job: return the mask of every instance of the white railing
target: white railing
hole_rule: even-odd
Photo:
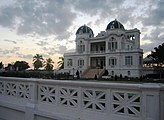
[[[138,84],[120,83],[98,82],[72,81],[47,80],[41,79],[20,78],[16,78],[0,77],[0,119],[13,120],[35,120],[39,119],[66,120],[164,120],[164,84],[150,83]]]

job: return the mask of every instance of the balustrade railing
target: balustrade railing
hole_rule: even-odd
[[[56,120],[66,120],[64,119],[72,120],[76,119],[77,120],[163,120],[162,112],[164,112],[164,104],[162,100],[164,99],[164,85],[162,84],[149,83],[141,84],[118,83],[100,82],[73,81],[66,81],[37,79],[17,78],[0,77],[0,106],[9,108],[25,112],[25,119],[29,120],[29,115],[31,119],[39,119],[38,115],[39,116]],[[0,119],[6,119],[1,117],[1,112],[0,114]]]
[[[90,51],[90,53],[105,53],[105,50],[100,50],[98,51]]]

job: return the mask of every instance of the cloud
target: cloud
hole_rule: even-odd
[[[143,40],[150,40],[151,42],[152,43],[145,44],[141,46],[144,50],[146,52],[153,50],[154,48],[159,46],[160,45],[164,42],[164,28],[160,27],[154,27],[156,28],[152,29],[149,35],[146,34],[143,38]]]
[[[4,55],[10,54],[14,54],[20,50],[20,47],[13,47],[13,48],[9,50],[10,49],[1,49],[0,47],[0,53]]]
[[[44,54],[49,55],[54,55],[56,52],[56,47],[51,47],[53,46],[45,47],[46,46],[42,47],[42,49],[44,52]]]
[[[66,46],[64,45],[57,44],[57,45],[53,47],[54,46],[45,47],[45,46],[41,49],[44,50],[44,54],[52,56],[51,55],[57,54],[55,53],[62,54],[68,52],[67,50],[68,50]]]
[[[74,6],[75,10],[79,10],[77,11],[81,12],[92,15],[92,16],[98,13],[102,8],[103,7],[105,7],[106,1],[103,1],[103,2],[100,0],[77,0],[74,2]]]
[[[33,55],[31,54],[25,54],[27,55],[23,55],[22,58],[31,59],[33,58]]]
[[[156,8],[152,8],[154,7],[150,8],[150,12],[149,10],[148,15],[144,20],[143,23],[145,25],[149,25],[147,26],[152,25],[156,25],[161,26],[159,25],[164,25],[164,13],[163,15],[164,11],[164,1],[160,0],[159,0],[157,4]]]
[[[15,44],[17,44],[17,42],[13,40],[4,39],[3,41],[9,42]]]
[[[60,37],[62,33],[63,37],[65,33],[68,38],[67,32],[66,32],[68,28],[72,25],[72,23],[76,16],[75,13],[72,12],[68,2],[60,1],[52,1],[46,0],[48,1],[42,0],[16,0],[16,2],[12,5],[1,8],[0,13],[0,25],[4,27],[8,27],[10,28],[17,29],[17,33],[20,34],[31,34],[35,32],[36,33],[42,36],[48,35],[52,35],[52,34]]]
[[[63,54],[64,52],[65,54],[67,50],[66,46],[60,45],[58,48],[58,53]]]
[[[33,55],[32,54],[28,54],[24,55],[26,54],[22,54],[18,52],[16,53],[18,57],[25,59],[31,59],[32,60],[33,59]]]
[[[40,42],[36,43],[37,45],[42,46],[49,45],[49,43],[44,41],[38,41]]]
[[[56,40],[60,40],[67,39],[72,35],[72,33],[67,31],[63,31],[63,33],[59,34],[58,35],[56,38]]]
[[[46,37],[50,35],[54,35],[54,41],[58,41],[62,40],[67,39],[72,35],[70,28],[77,25],[73,25],[73,24],[77,17],[88,16],[90,20],[86,20],[81,22],[88,21],[87,22],[90,26],[95,25],[98,27],[100,27],[102,23],[107,25],[110,21],[116,19],[124,25],[125,29],[133,28],[137,28],[141,30],[141,34],[144,36],[142,40],[147,40],[152,41],[148,44],[142,45],[145,51],[149,51],[153,48],[157,46],[163,41],[163,37],[162,33],[164,32],[163,28],[164,24],[164,1],[160,0],[157,1],[153,0],[144,1],[142,0],[124,0],[126,1],[116,0],[73,0],[16,0],[7,6],[0,7],[0,26],[7,27],[11,29],[16,29],[18,35],[22,35],[26,34],[27,35],[31,34],[31,38],[38,36]],[[43,40],[36,43],[38,45],[44,47],[42,48],[47,54],[52,55],[56,52],[62,54],[68,50],[64,44],[58,46],[54,48],[48,44],[48,42]],[[150,26],[153,27],[153,30],[143,29]],[[15,41],[7,40],[7,42],[11,42],[17,44],[13,42]],[[12,51],[6,51],[6,53],[10,53]],[[152,33],[148,34],[149,30]],[[79,25],[81,21],[78,21]],[[45,46],[48,45],[49,47]]]

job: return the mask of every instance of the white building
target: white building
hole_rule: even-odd
[[[128,30],[126,30],[122,24],[116,20],[110,22],[107,26],[106,31],[101,31],[95,38],[91,28],[85,25],[82,26],[77,30],[76,35],[76,51],[72,53],[65,53],[64,56],[64,70],[70,72],[74,74],[78,69],[83,77],[85,77],[84,73],[85,74],[89,73],[92,74],[92,78],[95,74],[98,75],[102,75],[105,69],[106,70],[107,70],[109,75],[116,76],[114,75],[120,76],[120,75],[124,76],[135,77],[140,77],[142,72],[142,65],[143,51],[140,47],[140,32],[137,28]],[[97,68],[97,73],[96,71]]]

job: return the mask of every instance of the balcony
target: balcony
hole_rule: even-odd
[[[95,54],[96,54],[99,53],[97,54],[104,53],[105,53],[105,50],[101,51],[90,51],[90,53]]]
[[[125,83],[95,82],[80,81],[56,80],[37,79],[29,78],[18,78],[0,77],[0,119],[11,120],[164,120],[164,84],[154,83],[142,83],[140,84],[134,83],[135,84]]]
[[[143,52],[143,50],[141,49],[115,49],[111,50],[108,50],[109,53],[115,53],[119,52],[120,54],[120,52],[124,53],[129,52],[127,53],[132,52]]]

